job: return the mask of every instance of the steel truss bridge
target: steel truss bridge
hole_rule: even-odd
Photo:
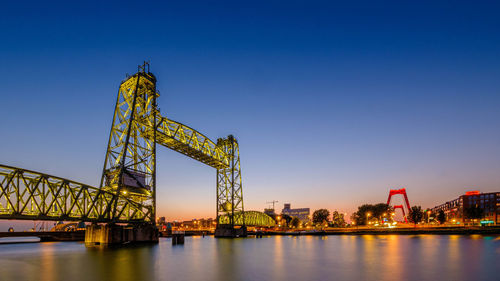
[[[161,114],[157,104],[158,92],[156,86],[156,78],[149,70],[149,64],[144,63],[137,72],[122,82],[118,91],[103,169],[99,188],[58,177],[14,167],[0,165],[0,219],[71,221],[128,223],[155,223],[157,181],[156,152],[157,145],[172,149],[216,169],[216,213],[218,226],[233,228],[246,225],[246,214],[244,210],[240,161],[238,141],[231,135],[213,141],[199,132],[183,124],[167,118]],[[267,217],[252,212],[248,214],[254,225],[268,225]]]
[[[248,226],[254,226],[271,227],[276,225],[276,221],[273,218],[266,214],[258,211],[245,211],[245,212],[244,216],[237,216],[240,218],[245,218],[244,224]],[[228,223],[229,221],[229,217],[227,216],[222,216],[218,219],[223,223]],[[244,221],[236,221],[235,223],[238,225],[242,225]]]

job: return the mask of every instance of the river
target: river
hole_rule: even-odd
[[[0,244],[0,281],[38,280],[42,281],[63,280],[118,280],[122,281],[163,280],[308,280],[393,280],[397,281],[416,280],[500,280],[500,236],[420,235],[367,235],[361,236],[341,235],[337,236],[302,236],[298,237],[278,236],[261,238],[217,239],[210,237],[187,237],[184,245],[172,246],[170,238],[162,238],[157,245],[123,247],[114,249],[86,249],[83,243],[73,242],[16,244]]]

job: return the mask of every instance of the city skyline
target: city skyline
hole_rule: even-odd
[[[240,143],[245,210],[263,210],[271,199],[290,203],[295,207],[323,208],[351,213],[361,204],[385,202],[390,189],[406,187],[411,204],[429,208],[456,197],[470,190],[497,192],[500,186],[500,131],[499,55],[500,37],[498,33],[497,4],[470,5],[458,3],[452,8],[444,4],[413,6],[395,3],[390,9],[367,3],[362,7],[319,4],[313,7],[290,3],[286,6],[273,2],[242,5],[225,3],[193,7],[177,4],[160,5],[154,9],[139,7],[134,11],[129,8],[84,4],[71,10],[64,5],[49,10],[34,3],[26,8],[7,3],[9,11],[0,21],[5,28],[0,33],[10,43],[0,45],[2,96],[0,152],[3,164],[25,168],[98,186],[102,170],[116,92],[126,73],[132,74],[143,60],[149,60],[160,91],[159,105],[163,114],[198,130],[213,140],[233,133]],[[167,220],[215,217],[215,170],[168,149],[158,149],[158,216],[165,216]],[[152,14],[125,28],[120,19],[133,11]],[[21,10],[26,20],[16,21]],[[354,20],[350,18],[351,13],[359,16]]]

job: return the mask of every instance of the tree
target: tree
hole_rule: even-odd
[[[431,222],[431,219],[435,219],[435,214],[429,209],[425,210],[424,209],[423,214],[424,214],[423,221],[429,223]]]
[[[330,213],[328,210],[324,209],[320,209],[313,212],[313,220],[314,224],[319,225],[325,223],[323,222],[328,222],[328,219],[330,215]]]
[[[339,213],[338,211],[334,211],[332,214],[332,226],[335,227],[341,227],[345,226],[345,223],[344,214]]]
[[[290,223],[292,219],[292,217],[286,214],[282,214],[281,216],[283,221],[284,220],[285,221],[285,225],[288,226]]]
[[[441,210],[438,212],[437,219],[441,225],[442,224],[446,221],[446,216],[443,210]]]
[[[369,223],[367,222],[375,218],[378,220],[383,220],[384,214],[390,218],[389,214],[394,210],[390,206],[384,203],[380,203],[373,205],[369,204],[365,204],[358,207],[358,211],[353,214],[352,219],[358,225],[365,225]]]
[[[353,214],[354,221],[355,221],[357,225],[366,225],[370,214],[371,217],[373,210],[373,205],[365,204],[358,207],[358,211]]]
[[[300,220],[296,217],[293,217],[291,220],[290,225],[295,228],[298,228],[300,224]]]
[[[415,225],[420,222],[421,222],[424,215],[422,210],[421,207],[422,206],[412,206],[409,213],[409,218],[410,222],[413,222],[414,224]]]
[[[384,214],[388,215],[387,214],[392,211],[392,208],[388,205],[384,203],[379,203],[373,206],[374,211],[373,216],[377,218],[381,218]]]
[[[465,212],[466,217],[473,220],[474,222],[476,219],[480,219],[483,217],[484,211],[482,208],[480,208],[477,204],[474,206],[469,207],[464,210]]]

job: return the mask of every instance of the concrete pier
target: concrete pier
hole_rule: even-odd
[[[174,231],[172,234],[172,245],[180,245],[184,244],[185,236],[185,235],[184,231]]]
[[[230,226],[223,225],[219,225],[216,229],[214,235],[217,238],[230,238],[243,237],[247,237],[247,227],[243,226],[239,228],[234,228]]]
[[[159,239],[159,232],[155,225],[150,224],[128,225],[128,226],[112,224],[93,224],[86,227],[85,234],[85,243],[87,247],[117,245],[129,243],[158,243]]]

